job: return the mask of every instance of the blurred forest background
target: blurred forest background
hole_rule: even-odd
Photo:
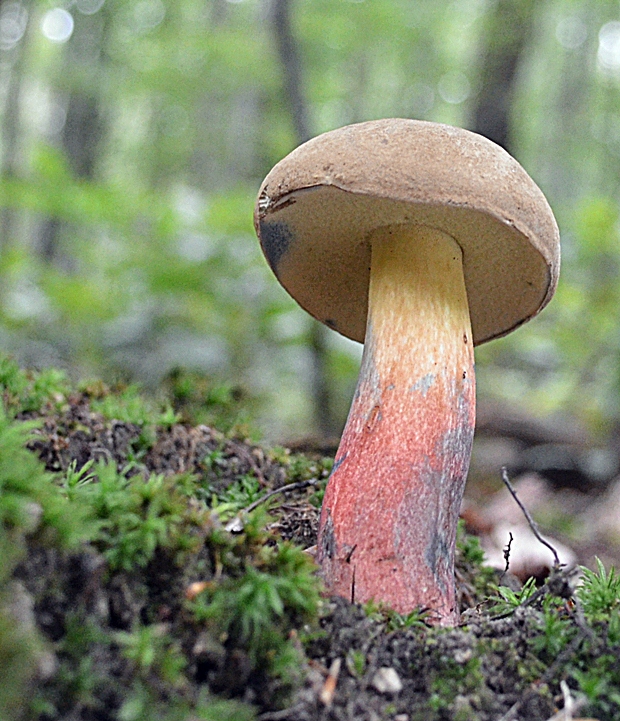
[[[263,261],[252,225],[253,202],[260,182],[273,164],[308,137],[348,123],[397,115],[450,123],[478,131],[507,148],[541,186],[557,216],[563,240],[563,269],[557,297],[543,314],[507,338],[477,349],[481,426],[495,407],[503,418],[524,416],[555,428],[577,428],[605,448],[615,448],[620,427],[620,2],[611,0],[0,0],[0,348],[28,367],[64,367],[74,378],[100,377],[158,387],[180,367],[207,378],[209,394],[236,400],[265,439],[283,441],[305,436],[330,437],[340,433],[354,387],[361,348],[312,322],[281,289]],[[589,456],[592,473],[612,474],[616,454]]]

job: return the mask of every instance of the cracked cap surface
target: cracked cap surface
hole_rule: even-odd
[[[363,343],[366,326],[370,264],[369,234],[378,227],[403,223],[434,227],[453,237],[463,250],[463,266],[475,344],[504,335],[536,315],[550,300],[557,285],[560,261],[559,231],[552,212],[542,192],[517,161],[497,145],[475,133],[441,124],[405,119],[386,119],[347,126],[321,135],[296,148],[273,168],[261,185],[253,218],[264,254],[281,284],[308,313],[348,337]]]

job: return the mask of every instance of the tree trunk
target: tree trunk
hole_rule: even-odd
[[[272,8],[272,23],[275,41],[282,70],[284,95],[291,118],[295,136],[295,144],[299,145],[312,137],[309,118],[308,103],[303,91],[302,66],[297,44],[294,37],[291,21],[291,0],[274,0]],[[307,342],[311,356],[313,413],[315,427],[324,439],[338,434],[339,429],[332,410],[328,365],[328,340],[326,327],[314,320],[310,320]]]
[[[4,72],[9,74],[6,90],[2,124],[2,155],[0,159],[0,173],[4,178],[9,179],[16,177],[18,172],[20,145],[20,132],[19,123],[20,103],[23,75],[22,68],[27,51],[30,36],[26,29],[25,35],[10,50],[6,51],[9,58],[12,53],[14,59],[12,63],[6,63]],[[16,212],[12,208],[4,207],[0,209],[0,250],[6,249],[15,240],[16,228]],[[0,0],[0,13],[9,3],[5,0]],[[25,10],[31,11],[31,3],[26,2],[22,4]]]
[[[480,88],[477,105],[474,111],[474,124],[472,129],[510,151],[511,142],[511,110],[518,74],[519,63],[523,50],[531,39],[534,27],[534,0],[498,0],[488,17],[485,35],[485,46],[481,52],[480,65]]]
[[[66,154],[72,171],[77,178],[92,179],[94,175],[100,142],[103,132],[97,89],[89,86],[87,78],[96,74],[95,63],[99,63],[101,46],[93,43],[98,34],[94,28],[94,23],[102,22],[99,16],[85,16],[76,12],[74,33],[67,46],[63,64],[63,72],[73,78],[74,84],[66,106],[67,110],[61,137],[62,147]],[[64,266],[70,266],[70,259],[63,257],[59,247],[59,241],[63,231],[64,223],[56,218],[47,218],[40,229],[38,249],[40,256],[48,262]],[[99,33],[99,39],[103,38],[103,33]]]

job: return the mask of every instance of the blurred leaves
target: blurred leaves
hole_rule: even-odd
[[[75,24],[66,43],[44,37],[41,22],[49,2],[18,3],[25,30],[8,37],[8,25],[0,25],[0,124],[0,345],[27,365],[62,365],[74,374],[157,384],[175,367],[204,374],[216,385],[231,383],[257,402],[258,426],[274,437],[312,431],[307,319],[274,280],[262,259],[252,226],[253,203],[261,178],[295,143],[270,23],[270,5],[264,0],[150,0],[139,3],[111,0],[92,6],[78,2],[66,6]],[[540,317],[510,337],[478,350],[479,393],[516,402],[540,413],[570,411],[606,433],[620,417],[620,374],[618,325],[620,252],[618,232],[620,69],[609,44],[618,12],[616,4],[546,0],[522,5],[536,29],[519,53],[517,86],[510,110],[512,151],[544,189],[559,219],[563,240],[564,268],[556,300]],[[293,5],[293,27],[302,61],[303,89],[316,131],[382,116],[414,117],[468,126],[485,81],[483,49],[496,47],[502,31],[491,22],[493,6],[476,0],[406,2],[402,0],[298,0]],[[332,336],[329,342],[335,408],[344,421],[360,351]]]

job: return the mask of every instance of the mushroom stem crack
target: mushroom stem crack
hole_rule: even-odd
[[[363,359],[357,388],[324,500],[319,530],[319,559],[328,592],[350,598],[353,590],[357,601],[381,600],[403,614],[421,606],[434,608],[438,623],[449,625],[458,621],[454,580],[454,552],[457,522],[469,463],[475,423],[475,389],[472,333],[463,273],[462,250],[452,237],[431,227],[405,224],[381,227],[371,234],[371,265],[367,327]],[[354,579],[349,549],[355,548]],[[321,542],[325,532],[330,533],[329,545]]]

